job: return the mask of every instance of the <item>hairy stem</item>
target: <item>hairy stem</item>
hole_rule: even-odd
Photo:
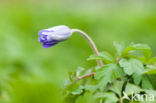
[[[80,34],[86,38],[90,44],[95,54],[98,56],[98,49],[97,49],[95,44],[91,38],[84,32],[78,29],[72,29],[71,31],[72,33],[76,32]],[[102,66],[103,64],[101,60],[98,60],[97,62],[99,66]]]
[[[123,103],[123,99],[121,97],[120,99],[120,103]]]
[[[95,75],[94,71],[93,73],[88,74],[78,78],[72,83],[74,83],[80,80],[88,77],[93,76]]]

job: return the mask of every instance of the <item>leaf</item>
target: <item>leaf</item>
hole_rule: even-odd
[[[104,103],[117,103],[118,99],[115,94],[111,92],[106,92],[108,93],[99,93],[95,94],[95,98],[99,99],[104,98]]]
[[[129,75],[132,75],[134,73],[141,74],[144,69],[144,67],[141,61],[140,61],[136,59],[130,58],[132,59],[128,59],[122,58],[124,59],[121,59],[119,63],[121,67],[123,67],[125,73]]]
[[[109,89],[110,90],[117,94],[121,97],[121,93],[122,89],[123,81],[117,81],[113,82],[113,83]]]
[[[99,80],[99,84],[98,85],[101,91],[102,90],[103,90],[107,84],[107,83],[112,81],[112,69],[113,65],[111,64],[107,64],[109,65],[105,65],[101,68],[100,68],[96,71],[95,78],[95,79]]]
[[[92,93],[96,91],[97,90],[97,86],[95,85],[86,85],[85,88],[85,90],[91,92]]]
[[[145,92],[148,96],[148,101],[142,102],[140,103],[156,103],[156,98],[155,100],[156,95],[156,91],[154,90],[148,90],[144,89]]]
[[[151,49],[148,45],[144,44],[134,44],[132,42],[130,46],[129,46],[124,50],[122,55],[124,55],[122,56],[128,55],[129,52],[132,51],[136,50],[137,52],[138,50],[142,51],[142,52],[146,58],[147,59],[149,59],[150,58],[152,53],[151,54]]]
[[[143,76],[142,83],[142,88],[145,89],[152,89],[153,88],[152,85],[147,77],[148,76]]]
[[[96,101],[94,95],[91,93],[85,92],[87,93],[83,93],[85,94],[80,96],[76,99],[76,102],[71,102],[74,103],[96,103]]]
[[[139,87],[133,84],[129,83],[128,83],[124,92],[127,93],[125,94],[129,96],[133,94],[138,94],[141,92],[145,92],[145,94],[147,94],[149,96],[154,95],[152,96],[156,97],[156,91],[152,90],[142,89]],[[141,102],[138,103],[145,103],[141,101]],[[154,102],[149,102],[152,103],[156,103]],[[146,103],[150,103],[148,102],[150,101],[146,102]],[[140,94],[140,95],[141,95],[142,94]],[[148,98],[149,100],[149,97]],[[154,99],[154,101],[155,101],[155,100]]]
[[[78,86],[80,87],[71,93],[74,95],[81,95],[79,94],[83,93],[84,86]]]
[[[82,67],[78,67],[76,71],[76,77],[77,77],[81,76],[85,69]]]
[[[139,87],[133,84],[129,83],[126,85],[125,91],[124,91],[127,95],[131,95],[133,93],[138,93],[144,90]]]
[[[117,64],[116,64],[117,66],[115,67],[117,68],[113,70],[113,75],[116,80],[118,78],[123,79],[122,77],[126,75],[125,74],[122,68]]]
[[[156,57],[154,57],[150,59],[149,62],[151,63],[155,63],[156,61]]]
[[[149,90],[145,89],[145,91],[147,94],[151,94],[155,96],[153,97],[156,97],[156,91],[154,90]],[[155,101],[156,101],[156,100],[155,99]]]
[[[97,86],[95,85],[88,85],[82,86],[83,85],[79,86],[80,87],[71,93],[74,95],[81,95],[79,94],[83,93],[84,90],[88,91],[92,93],[96,91],[97,90]]]
[[[114,74],[117,75],[116,70],[119,70],[120,68],[117,64],[113,63],[114,64],[109,64],[105,65],[97,70],[95,75],[95,79],[99,81],[98,87],[101,91],[106,87],[107,83],[111,83],[114,78],[115,80]],[[119,78],[119,75],[118,76]]]
[[[118,56],[121,56],[125,47],[124,46],[123,44],[119,44],[118,42],[114,42],[114,46],[116,49]]]
[[[76,81],[74,80],[78,77],[76,77],[76,72],[71,73],[73,72],[68,72],[70,82],[71,81]]]
[[[139,85],[142,79],[142,75],[135,73],[134,73],[132,77],[133,77],[134,83],[137,85]]]
[[[156,69],[146,69],[143,73],[143,74],[147,74],[151,75],[156,74]]]
[[[111,62],[115,61],[112,55],[107,52],[100,52],[98,55],[98,56],[94,54],[93,55],[89,55],[91,56],[86,60],[102,60],[107,63],[113,63]]]

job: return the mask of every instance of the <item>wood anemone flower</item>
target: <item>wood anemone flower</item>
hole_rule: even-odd
[[[71,35],[71,29],[69,27],[62,25],[58,26],[57,26],[42,30],[38,33],[40,37],[39,37],[38,41],[42,43],[44,48],[48,48],[53,46],[60,42],[65,40],[69,38]]]

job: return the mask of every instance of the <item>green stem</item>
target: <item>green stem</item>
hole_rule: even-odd
[[[121,97],[120,99],[120,103],[123,103],[123,99]]]
[[[98,49],[97,49],[95,44],[92,39],[88,36],[89,35],[84,32],[78,29],[71,29],[71,33],[72,33],[76,32],[80,34],[87,39],[91,46],[95,54],[98,56]],[[100,60],[97,61],[97,62],[100,67],[103,65],[103,62]]]

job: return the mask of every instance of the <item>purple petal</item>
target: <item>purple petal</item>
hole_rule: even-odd
[[[53,30],[49,31],[51,30],[44,29],[44,30],[39,31],[38,35],[43,36],[41,35],[48,35],[50,33],[55,32]],[[46,33],[47,33],[48,34],[46,34]]]
[[[55,43],[51,44],[43,44],[44,49],[45,48],[48,48],[53,46],[57,44],[58,43]]]
[[[46,30],[43,30],[39,31],[38,35],[41,35],[39,36],[44,35],[41,33],[46,32],[48,31]]]
[[[41,44],[42,43],[45,41],[43,40],[39,37],[38,40]]]

